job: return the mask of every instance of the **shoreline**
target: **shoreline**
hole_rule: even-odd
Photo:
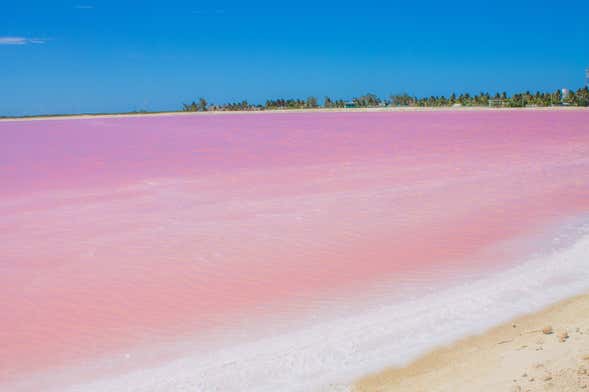
[[[568,106],[548,107],[500,108],[493,108],[481,106],[464,106],[462,107],[395,107],[373,108],[328,108],[306,109],[278,109],[254,111],[216,111],[194,112],[173,111],[169,112],[126,113],[100,114],[76,114],[28,116],[20,117],[0,117],[0,122],[11,122],[57,120],[95,119],[108,118],[137,118],[171,116],[210,116],[248,114],[246,115],[267,114],[310,113],[377,113],[400,112],[423,112],[464,111],[468,112],[477,111],[495,111],[499,112],[510,111],[589,111],[587,107]]]
[[[554,390],[581,391],[589,389],[589,304],[589,292],[560,301],[532,314],[521,316],[492,328],[481,334],[464,338],[453,344],[435,349],[405,367],[392,368],[364,376],[356,381],[351,389],[355,392],[382,391],[509,391],[513,392]]]
[[[268,390],[272,386],[280,390],[338,392],[409,391],[484,391],[540,392],[550,385],[553,391],[582,391],[586,389],[569,389],[578,383],[578,372],[589,367],[589,360],[579,360],[589,355],[589,289],[584,270],[579,268],[586,264],[583,257],[589,247],[589,237],[584,236],[572,244],[542,258],[477,281],[431,294],[422,299],[374,308],[357,315],[328,320],[300,330],[282,333],[216,350],[209,353],[183,355],[160,364],[128,370],[118,374],[103,373],[99,376],[74,368],[48,371],[46,377],[39,373],[34,379],[43,379],[47,391],[151,390],[155,381],[165,390]],[[15,391],[36,391],[34,380],[25,378],[5,385]],[[451,299],[464,298],[465,292],[474,293],[473,299],[488,297],[488,301],[478,300],[457,303]],[[133,350],[119,359],[142,362],[141,355]],[[406,325],[407,316],[420,314],[426,317]],[[555,332],[545,336],[541,330],[549,324]],[[312,378],[308,372],[310,363],[318,370]],[[569,338],[560,343],[560,333],[568,331]],[[565,282],[572,273],[578,278],[578,282]],[[589,385],[589,378],[582,374],[581,385]],[[399,367],[376,373],[369,373],[388,368],[392,363]],[[95,366],[87,362],[88,370]],[[269,377],[262,385],[259,380]],[[337,365],[348,362],[343,368]]]
[[[172,390],[268,390],[273,386],[280,390],[337,392],[410,391],[510,391],[511,386],[522,385],[520,392],[545,390],[524,388],[521,375],[527,373],[542,388],[550,382],[559,387],[570,384],[569,374],[579,371],[575,364],[578,356],[589,355],[589,289],[579,267],[585,262],[577,257],[586,253],[589,238],[585,237],[550,256],[488,277],[415,300],[374,308],[357,315],[328,320],[303,329],[231,346],[215,352],[212,356],[195,354],[179,358],[146,370],[135,370],[128,373],[91,379],[71,386],[67,391],[150,390],[152,379],[163,383],[162,388]],[[488,300],[477,300],[458,303],[452,299],[465,298],[465,292],[474,293],[473,299],[482,298],[481,294],[487,293]],[[571,273],[577,275],[582,282],[563,283]],[[557,340],[565,329],[571,336],[563,344]],[[540,332],[548,324],[554,328],[554,334],[545,335]],[[385,369],[391,364],[397,364],[398,368],[370,374],[375,369]],[[419,314],[424,317],[407,324],[408,316]],[[309,365],[316,370],[310,378]],[[554,288],[549,280],[557,276]],[[548,373],[554,380],[544,382]],[[584,349],[568,353],[569,348]],[[552,316],[548,319],[541,318],[549,312]],[[581,321],[579,314],[586,314]]]

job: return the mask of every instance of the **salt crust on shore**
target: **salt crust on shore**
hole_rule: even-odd
[[[436,347],[449,344],[466,336],[482,333],[491,327],[510,320],[519,315],[538,311],[552,303],[589,291],[589,226],[585,225],[579,228],[579,239],[569,247],[533,258],[512,268],[454,288],[411,301],[385,306],[351,316],[317,324],[306,329],[223,349],[205,357],[197,354],[154,368],[146,368],[118,376],[72,387],[69,391],[297,391],[319,390],[324,391],[347,391],[354,379],[391,366],[403,366]]]

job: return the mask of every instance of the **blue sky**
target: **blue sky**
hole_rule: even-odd
[[[584,68],[589,67],[589,2],[576,0],[566,2],[544,1],[431,1],[321,2],[299,1],[285,7],[290,2],[196,1],[125,1],[101,0],[43,1],[34,0],[25,2],[4,2],[0,15],[0,115],[178,109],[182,104],[200,96],[217,103],[247,99],[251,102],[263,102],[265,98],[323,96],[347,98],[369,92],[383,96],[404,91],[416,95],[434,95],[481,91],[552,90],[563,87],[577,88],[583,85]]]

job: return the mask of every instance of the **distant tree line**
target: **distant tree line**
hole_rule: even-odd
[[[443,96],[418,97],[407,94],[393,94],[383,100],[375,94],[370,93],[354,98],[348,101],[340,100],[334,100],[329,97],[325,97],[321,105],[316,97],[311,96],[306,99],[269,99],[263,104],[251,104],[246,101],[218,105],[210,104],[203,97],[191,103],[183,105],[183,111],[191,112],[208,111],[258,111],[262,110],[330,108],[358,107],[362,108],[373,107],[437,107],[460,106],[480,107],[489,106],[512,107],[541,107],[566,105],[567,106],[589,106],[589,88],[585,87],[577,90],[569,90],[567,94],[563,97],[561,89],[554,92],[532,92],[517,93],[510,96],[505,92],[492,95],[485,92],[473,95],[466,93],[458,95],[452,93],[449,97]]]
[[[183,111],[191,112],[206,111],[209,109],[207,101],[203,98],[198,98],[198,103],[194,101],[190,104],[183,104]]]

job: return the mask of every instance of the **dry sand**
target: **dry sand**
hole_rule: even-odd
[[[378,391],[514,391],[522,392],[551,391],[589,391],[589,293],[554,305],[539,313],[522,317],[490,330],[482,335],[467,338],[449,347],[441,348],[423,357],[405,368],[386,370],[380,373],[367,376],[357,382],[354,387],[355,392]]]

